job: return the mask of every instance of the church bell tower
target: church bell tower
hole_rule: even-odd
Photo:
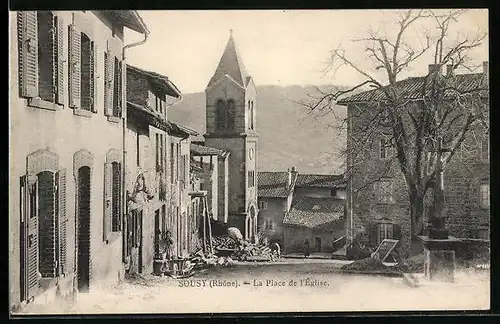
[[[228,179],[229,206],[228,225],[237,227],[246,239],[254,239],[257,233],[257,163],[258,137],[256,129],[257,91],[252,78],[246,71],[236,45],[231,30],[229,39],[218,65],[206,88],[206,127],[205,142],[207,146],[230,152],[229,161],[229,175]]]

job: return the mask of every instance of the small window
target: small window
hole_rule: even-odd
[[[264,224],[264,228],[267,230],[273,230],[274,228],[274,224],[272,219],[265,219]]]
[[[393,193],[393,186],[392,181],[388,180],[381,180],[378,186],[379,202],[384,203],[392,203],[394,202]]]
[[[164,157],[165,147],[165,141],[164,134],[160,134],[160,158],[161,170],[163,171],[164,167],[164,163],[165,155]]]
[[[489,208],[490,206],[490,184],[488,183],[484,183],[480,185],[480,206],[483,208]]]
[[[386,159],[390,157],[391,153],[391,144],[389,138],[385,136],[382,136],[380,139],[380,159]]]
[[[378,223],[377,234],[377,245],[378,245],[385,239],[393,239],[393,224],[389,223],[380,223],[379,225]]]
[[[259,201],[258,206],[259,204],[259,209],[261,210],[265,210],[263,211],[267,210],[267,202],[265,201]]]
[[[161,166],[160,165],[160,140],[158,132],[157,134],[156,132],[155,137],[156,150],[155,152],[156,170],[157,172],[160,171]]]
[[[484,137],[481,141],[481,160],[486,161],[490,160],[489,159],[489,139],[488,137]]]
[[[174,148],[174,143],[171,143],[170,152],[170,176],[171,182],[173,185],[174,181],[174,165],[175,161]]]
[[[175,180],[177,181],[179,178],[179,174],[180,162],[179,164],[180,158],[180,147],[179,143],[176,143],[176,159],[175,157],[176,169]]]

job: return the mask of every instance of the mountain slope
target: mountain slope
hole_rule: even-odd
[[[297,103],[310,100],[309,95],[316,95],[318,90],[313,86],[258,86],[258,99],[256,129],[259,135],[258,167],[260,171],[283,171],[294,166],[302,173],[339,173],[344,160],[339,154],[345,147],[345,133],[333,128],[336,119],[330,114],[322,116],[308,112],[307,108]],[[205,130],[205,93],[200,93],[184,94],[184,100],[179,104],[168,109],[168,115],[171,120],[195,129],[204,135]],[[336,115],[345,116],[345,107],[336,106],[334,110]]]

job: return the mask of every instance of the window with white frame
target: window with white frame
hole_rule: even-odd
[[[393,191],[393,184],[391,180],[380,180],[378,184],[378,190],[379,202],[384,203],[392,203],[394,202]]]
[[[488,183],[484,183],[480,185],[480,206],[483,208],[489,208],[490,206],[490,184]]]

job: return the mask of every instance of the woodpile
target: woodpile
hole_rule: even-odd
[[[228,236],[212,237],[212,242],[215,255],[222,257],[229,257],[233,260],[244,261],[271,261],[279,259],[279,252],[272,251],[270,247],[251,243],[248,241],[234,239]]]

